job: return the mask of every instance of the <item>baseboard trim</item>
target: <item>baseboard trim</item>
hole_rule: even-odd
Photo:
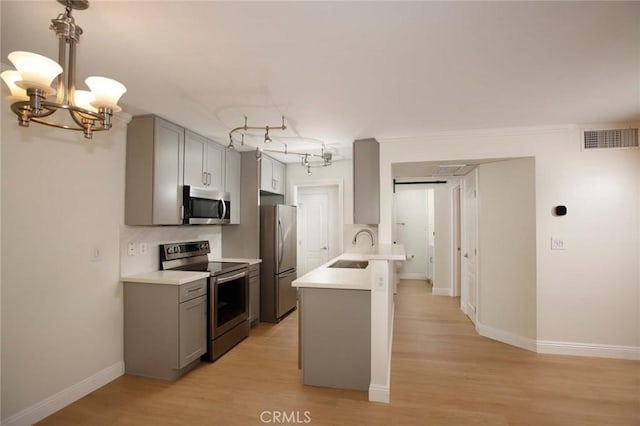
[[[369,401],[374,402],[390,403],[390,391],[389,386],[371,384],[368,391]]]
[[[400,279],[421,280],[428,280],[428,278],[426,274],[414,273],[399,273],[398,275]]]
[[[453,296],[451,289],[447,288],[432,288],[432,294],[438,296],[449,296],[449,297]]]
[[[124,374],[124,361],[120,361],[104,369],[81,381],[35,404],[1,421],[3,426],[26,426],[31,425],[41,420],[103,386]]]
[[[476,325],[476,331],[482,336],[530,351],[535,352],[537,351],[537,344],[536,340],[520,336],[513,333],[487,326],[479,322]]]
[[[537,340],[537,353],[594,357],[634,360],[640,360],[640,347],[634,346],[607,345],[601,344],[589,344],[573,342],[552,341],[544,340]]]

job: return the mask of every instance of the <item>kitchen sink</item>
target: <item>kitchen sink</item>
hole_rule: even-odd
[[[369,263],[370,262],[362,260],[339,260],[328,266],[330,268],[341,268],[360,269],[366,269]]]

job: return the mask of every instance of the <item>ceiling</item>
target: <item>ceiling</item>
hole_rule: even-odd
[[[284,114],[289,130],[270,133],[277,145],[279,133],[291,147],[307,149],[323,141],[349,157],[352,140],[373,136],[380,140],[418,136],[442,130],[451,130],[562,124],[640,121],[640,2],[611,3],[579,2],[273,2],[93,1],[89,10],[73,12],[77,22],[84,30],[78,56],[79,83],[88,75],[104,75],[122,81],[128,89],[121,102],[129,114],[154,113],[224,143],[231,128],[242,125],[245,114],[250,125],[279,125]],[[57,41],[47,25],[63,8],[53,0],[43,2],[2,0],[1,5],[1,49],[3,64],[9,63],[5,55],[14,50],[27,50],[57,58]],[[263,136],[247,137],[247,142],[255,147]]]

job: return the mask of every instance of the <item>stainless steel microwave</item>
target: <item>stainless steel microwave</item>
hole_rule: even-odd
[[[232,207],[230,201],[230,194],[227,192],[220,192],[194,187],[186,184],[183,188],[183,224],[230,224],[230,212]]]

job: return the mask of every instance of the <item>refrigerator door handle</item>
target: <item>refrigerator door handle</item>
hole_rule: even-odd
[[[278,269],[279,271],[281,265],[284,252],[284,238],[282,229],[282,225],[280,219],[278,219],[278,231],[279,235],[278,246]]]
[[[282,278],[287,277],[293,275],[295,275],[297,272],[296,268],[291,270],[287,271],[280,274],[277,274],[277,277]]]

